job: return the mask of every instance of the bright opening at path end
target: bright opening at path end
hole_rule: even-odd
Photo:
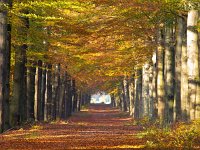
[[[98,104],[102,103],[107,104],[111,104],[111,96],[110,95],[105,93],[106,92],[98,92],[100,93],[93,94],[91,97],[90,103],[93,104]]]

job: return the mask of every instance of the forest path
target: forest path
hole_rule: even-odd
[[[132,119],[126,114],[119,111],[118,109],[112,108],[108,105],[98,104],[100,105],[91,105],[88,110],[83,111],[76,113],[67,121],[63,121],[55,123],[47,124],[35,125],[28,129],[24,129],[9,131],[1,135],[0,136],[0,149],[15,149],[26,150],[30,149],[34,150],[45,149],[90,149],[128,149],[141,148],[145,141],[137,138],[135,134],[142,130],[140,126],[129,125],[132,123]]]

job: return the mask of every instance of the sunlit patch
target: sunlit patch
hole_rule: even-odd
[[[35,125],[33,126],[32,126],[30,130],[33,131],[38,130],[42,130],[43,128],[44,127],[39,125]]]

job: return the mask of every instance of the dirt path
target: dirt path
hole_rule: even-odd
[[[145,142],[140,139],[136,138],[136,134],[142,129],[137,126],[130,126],[131,118],[115,109],[111,108],[107,105],[94,105],[90,107],[88,111],[84,111],[74,114],[68,121],[64,122],[55,123],[39,125],[40,126],[34,126],[29,129],[22,129],[15,131],[10,131],[1,135],[0,136],[0,149],[21,149],[31,149],[35,150],[44,149],[128,149],[139,148]]]

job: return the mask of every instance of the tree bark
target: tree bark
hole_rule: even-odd
[[[164,120],[165,110],[164,112],[165,107],[165,103],[164,96],[165,95],[164,88],[164,73],[163,75],[164,67],[164,57],[163,59],[164,54],[163,39],[162,34],[162,30],[159,30],[158,36],[158,40],[157,55],[157,93],[158,109],[158,119],[160,120],[161,124],[162,124]]]
[[[150,104],[149,89],[149,85],[150,83],[149,78],[150,80],[149,74],[150,76],[149,71],[150,67],[149,64],[146,63],[143,67],[142,72],[142,98],[144,110],[143,115],[143,117],[149,117]]]
[[[42,62],[40,59],[37,63],[38,66],[36,68],[35,83],[35,94],[34,107],[35,119],[36,121],[40,121],[42,120],[41,111],[42,107],[41,109],[41,96],[42,98],[41,94],[42,78]]]
[[[129,82],[129,91],[130,105],[130,109],[129,107],[130,111],[130,116],[134,117],[133,116],[135,107],[134,104],[135,103],[134,100],[135,102],[134,95],[134,89],[135,91],[134,86],[134,78],[132,75]]]
[[[9,63],[10,59],[10,50],[8,44],[6,43],[7,37],[8,39],[7,28],[7,12],[5,11],[1,11],[0,14],[0,51],[0,133],[2,132],[9,127],[9,123],[7,120],[9,117],[7,112],[9,109],[8,101],[9,99],[7,97],[7,93],[4,92],[9,92],[9,84],[5,83],[7,82],[6,78],[6,75],[10,75],[8,74],[10,73],[6,71],[8,70],[9,71],[9,65],[7,65],[7,60]],[[5,0],[0,2],[7,3],[7,1]],[[9,76],[8,77],[7,79],[9,79]]]
[[[61,76],[60,83],[60,89],[59,104],[59,119],[63,118],[62,117],[63,107],[64,101],[65,87],[65,83],[66,75],[62,75],[64,76]]]
[[[156,120],[158,117],[158,106],[157,91],[157,62],[158,64],[157,59],[157,54],[156,50],[153,54],[152,60],[153,66],[153,70],[152,85],[152,98],[153,102],[152,103],[153,107],[152,110],[153,108],[152,113],[152,120]]]
[[[130,108],[129,92],[128,89],[129,84],[128,81],[127,76],[125,76],[122,83],[123,96],[124,106],[124,111],[126,111],[130,112],[129,108]]]
[[[40,110],[41,121],[45,120],[44,119],[44,115],[45,105],[45,101],[46,87],[47,86],[46,83],[47,85],[46,80],[47,80],[46,75],[47,74],[46,65],[47,64],[43,63],[42,75],[41,88],[41,112]]]
[[[198,44],[198,32],[196,28],[198,19],[198,11],[196,10],[191,10],[188,12],[187,27],[187,53],[188,61],[187,59],[188,77],[188,99],[190,102],[190,119],[193,120],[200,117],[200,100],[196,98],[198,98],[198,90],[197,90],[199,86],[199,68],[198,64],[199,64],[198,60],[199,55]]]
[[[28,67],[27,68],[27,104],[28,110],[27,115],[29,120],[32,121],[34,120],[34,103],[35,87],[35,79],[36,69],[35,67],[36,63],[34,62],[30,62],[30,66]]]
[[[135,95],[134,93],[135,97],[135,107],[134,118],[138,119],[142,117],[143,112],[142,101],[142,70],[140,69],[139,68],[136,72],[135,87],[136,91],[135,89]]]
[[[47,67],[46,80],[46,85],[45,100],[45,104],[44,108],[45,106],[44,111],[45,109],[44,114],[44,120],[47,121],[52,119],[51,116],[52,96],[52,65],[50,64],[49,63]]]
[[[169,25],[167,25],[166,28],[165,33],[166,31],[165,38],[165,73],[165,87],[166,93],[165,91],[166,97],[165,111],[166,113],[165,121],[168,125],[168,123],[172,123],[174,118],[174,85],[175,87],[174,80],[174,61],[175,63],[174,47],[171,45],[172,41],[173,30],[171,26]],[[177,103],[178,107],[180,107],[180,103],[181,102]]]

